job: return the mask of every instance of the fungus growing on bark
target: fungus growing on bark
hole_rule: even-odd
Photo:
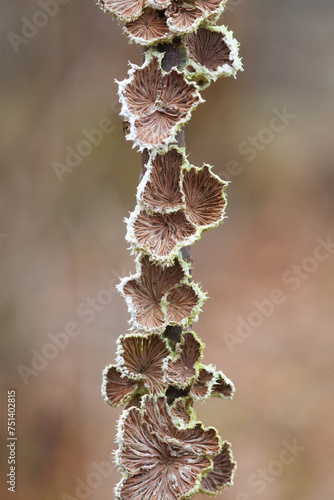
[[[204,477],[202,478],[201,482],[200,491],[207,494],[211,495],[215,495],[220,492],[224,488],[233,484],[233,478],[236,465],[233,459],[232,453],[230,449],[230,444],[225,442],[220,453],[217,456],[213,457],[213,461],[214,465],[212,470]]]
[[[166,10],[167,23],[170,30],[175,34],[184,34],[189,32],[200,24],[205,16],[200,8],[190,1],[189,3],[185,2],[181,3],[173,2]]]
[[[109,14],[113,15],[122,21],[128,21],[135,18],[139,16],[145,4],[145,0],[97,0],[97,4],[100,6],[103,11]]]
[[[212,367],[208,367],[202,366],[200,370],[199,375],[195,383],[190,390],[190,395],[196,400],[202,400],[207,398],[210,396],[212,387],[215,381],[215,372]]]
[[[192,237],[196,232],[196,227],[188,221],[184,212],[182,210],[168,214],[151,214],[141,210],[134,220],[132,227],[133,232],[134,242],[130,236],[128,240],[132,242],[140,250],[144,250],[156,259],[173,259],[181,248],[190,243]]]
[[[171,2],[171,0],[97,0],[97,3],[103,11],[116,17],[121,21],[125,22],[129,22],[139,17],[143,11],[144,8],[149,8],[156,9],[159,11],[166,8]]]
[[[187,398],[183,398],[175,400],[175,401],[171,407],[171,412],[175,422],[178,427],[184,427],[188,425],[192,419],[195,419],[195,413],[193,410],[192,405],[193,401],[191,397]]]
[[[235,389],[233,383],[228,379],[225,376],[222,372],[217,372],[215,377],[215,381],[211,389],[211,395],[214,397],[219,397],[223,398],[230,399],[232,398],[235,391]]]
[[[145,417],[145,421],[149,424],[155,434],[162,440],[171,445],[178,445],[190,450],[197,454],[202,454],[214,456],[220,451],[220,439],[216,431],[213,427],[205,428],[201,422],[196,422],[192,425],[182,429],[178,428],[174,422],[172,414],[164,397],[154,398],[146,395],[142,406]]]
[[[201,66],[206,67],[208,71],[215,72],[220,67],[226,65],[231,66],[230,56],[231,52],[223,37],[220,33],[208,28],[200,28],[196,33],[192,33],[187,36],[185,40],[185,44],[189,51],[191,59]]]
[[[171,31],[179,35],[183,35],[194,31],[206,20],[213,17],[218,17],[223,11],[227,0],[183,0],[178,1],[174,1],[170,3],[166,10],[167,23]]]
[[[194,318],[198,315],[201,310],[201,306],[205,300],[205,296],[201,291],[198,286],[183,284],[176,287],[169,292],[166,296],[167,310],[166,315],[168,324],[173,324],[185,326],[189,325]]]
[[[204,474],[213,468],[213,462],[209,452],[198,453],[194,450],[199,439],[205,440],[205,430],[201,432],[189,430],[186,443],[176,438],[169,437],[178,431],[165,412],[154,411],[156,403],[148,398],[144,399],[141,409],[133,408],[125,412],[119,423],[118,441],[120,445],[116,457],[117,464],[125,472],[125,476],[116,487],[116,499],[123,500],[146,500],[150,498],[165,500],[179,500],[188,498],[200,490],[200,482]],[[213,437],[209,443],[212,447]]]
[[[132,397],[133,397],[137,388],[137,382],[126,377],[119,371],[117,367],[113,365],[108,365],[103,373],[103,378],[102,393],[104,400],[112,406],[118,406],[123,405]]]
[[[147,330],[158,328],[162,326],[164,322],[164,316],[161,303],[162,298],[167,291],[181,282],[185,276],[184,271],[178,261],[172,268],[165,269],[160,266],[151,263],[148,257],[144,257],[140,262],[140,270],[135,277],[131,277],[123,280],[119,286],[120,292],[125,296],[132,318],[133,323],[137,324],[144,329]]]
[[[223,220],[226,203],[225,190],[226,184],[211,172],[211,167],[204,165],[201,169],[191,166],[183,156],[174,149],[164,154],[158,154],[148,168],[141,185],[138,190],[138,205],[128,220],[127,234],[126,238],[135,252],[143,252],[149,255],[153,262],[171,264],[178,255],[179,251],[186,246],[191,245],[201,237],[202,231],[217,225]],[[146,205],[142,210],[143,200]],[[169,174],[169,180],[165,177]]]
[[[124,133],[142,153],[142,167],[137,195],[137,205],[127,220],[127,240],[136,260],[136,273],[121,280],[118,289],[127,303],[130,315],[131,333],[118,337],[116,362],[103,370],[102,396],[110,406],[125,406],[118,425],[116,462],[123,476],[115,490],[115,500],[187,500],[199,492],[215,495],[232,483],[235,467],[229,443],[223,442],[213,427],[206,428],[196,418],[194,403],[212,397],[231,399],[235,390],[232,382],[213,366],[202,364],[204,345],[192,330],[192,324],[196,319],[206,298],[199,285],[192,281],[190,247],[205,231],[218,225],[224,218],[226,203],[225,191],[227,184],[214,174],[211,166],[205,164],[200,168],[191,165],[186,157],[183,127],[198,104],[203,101],[200,91],[221,76],[234,76],[242,67],[238,54],[238,43],[225,26],[216,26],[217,21],[225,6],[227,0],[98,0],[99,7],[125,23],[124,30],[130,40],[144,47],[142,66],[131,65],[128,77],[118,84]]]

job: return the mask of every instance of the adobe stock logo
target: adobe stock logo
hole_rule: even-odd
[[[29,19],[25,16],[21,18],[22,23],[21,30],[21,34],[10,32],[6,35],[15,53],[18,54],[20,46],[28,44],[30,40],[36,37],[40,29],[45,27],[48,23],[50,19],[55,17],[59,11],[59,5],[66,5],[71,0],[39,0],[38,4],[41,8],[41,10],[36,11],[33,15],[31,19]]]

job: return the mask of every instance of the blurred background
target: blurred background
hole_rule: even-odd
[[[216,425],[224,439],[231,441],[238,466],[234,486],[223,493],[225,500],[333,500],[334,496],[334,249],[333,211],[334,205],[334,4],[332,0],[231,0],[223,19],[240,43],[245,71],[235,79],[221,79],[202,93],[207,103],[198,107],[185,131],[190,162],[198,166],[207,161],[224,180],[229,180],[227,218],[221,227],[203,235],[202,240],[193,247],[194,278],[210,296],[194,329],[206,344],[204,362],[216,364],[235,383],[237,391],[233,401],[212,400],[196,408],[206,425]],[[115,80],[127,77],[128,61],[140,63],[140,49],[128,42],[119,25],[99,9],[92,0],[63,0],[46,15],[41,13],[48,0],[32,1],[4,0],[1,11],[1,221],[0,225],[1,303],[1,430],[4,439],[7,435],[7,390],[17,390],[17,498],[27,500],[111,499],[120,474],[106,465],[115,444],[115,425],[120,411],[105,404],[100,396],[101,370],[114,359],[116,337],[127,331],[129,317],[125,304],[114,288],[119,279],[135,269],[125,241],[124,219],[134,207],[141,158],[123,137]],[[8,450],[2,441],[0,498],[7,498]],[[87,134],[102,127],[103,139],[87,147]]]

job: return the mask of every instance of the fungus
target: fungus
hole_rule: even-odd
[[[136,19],[127,23],[124,28],[125,33],[130,37],[130,39],[136,43],[147,46],[153,43],[164,41],[170,39],[174,36],[170,31],[167,25],[167,20],[165,16],[154,10],[148,10],[144,12]]]
[[[122,21],[128,21],[135,18],[139,16],[145,4],[145,0],[98,0],[97,3],[101,8],[105,12],[113,15]]]
[[[122,104],[121,114],[130,124],[130,133],[125,137],[133,141],[141,150],[168,144],[173,141],[178,130],[190,119],[191,113],[202,100],[195,84],[187,82],[184,74],[173,68],[169,73],[162,71],[158,57],[149,55],[141,67],[134,66],[130,72],[130,78],[119,84],[119,92]]]
[[[142,211],[136,216],[133,223],[133,227],[134,241],[135,246],[139,249],[143,249],[155,258],[173,258],[178,250],[187,244],[188,240],[196,233],[196,229],[187,219],[182,210],[168,214],[152,214]],[[130,236],[129,241],[133,240]]]
[[[205,296],[198,286],[190,282],[178,259],[173,266],[165,267],[152,263],[146,255],[140,262],[140,270],[134,277],[126,278],[122,281],[118,287],[126,300],[131,314],[131,320],[135,328],[141,328],[147,331],[152,330],[162,330],[169,324],[178,322],[184,326],[190,322],[198,313],[205,299]]]
[[[147,180],[144,188],[140,195],[139,199],[142,204],[149,209],[164,212],[180,209],[184,203],[180,182],[181,176],[181,168],[184,161],[183,155],[174,148],[163,154],[156,154],[150,163],[150,167],[147,176]]]
[[[110,406],[125,406],[118,425],[116,462],[123,476],[115,490],[115,500],[187,500],[199,492],[215,495],[233,482],[235,467],[229,443],[223,442],[213,427],[206,428],[197,420],[193,403],[212,397],[232,399],[235,386],[223,373],[211,365],[201,364],[204,345],[191,329],[206,298],[199,285],[192,281],[190,246],[207,230],[216,226],[223,220],[226,206],[225,188],[227,184],[212,172],[212,166],[195,167],[188,162],[185,150],[183,128],[202,99],[200,91],[221,76],[235,76],[242,67],[238,52],[239,45],[227,27],[215,25],[226,4],[226,0],[98,0],[99,7],[125,24],[123,30],[131,41],[145,47],[141,66],[131,65],[127,78],[118,83],[125,137],[142,152],[142,167],[135,208],[127,220],[127,240],[136,260],[136,274],[123,278],[117,287],[127,303],[130,315],[130,333],[118,337],[116,363],[106,367],[103,373],[102,395]]]
[[[224,488],[233,484],[233,478],[235,470],[236,465],[233,459],[229,443],[225,442],[220,453],[213,458],[214,467],[206,476],[202,478],[201,483],[201,492],[211,495],[215,495],[221,491]]]
[[[128,378],[121,373],[116,366],[110,365],[105,368],[103,373],[103,377],[102,394],[106,402],[112,406],[117,406],[124,405],[134,394],[137,388],[137,382]]]
[[[154,404],[147,404],[151,401],[145,398],[141,409],[133,408],[125,412],[119,423],[118,441],[121,444],[116,456],[117,465],[126,473],[124,477],[116,487],[116,500],[145,500],[149,498],[163,500],[182,500],[198,492],[200,487],[200,481],[205,473],[212,469],[213,465],[212,458],[209,458],[207,453],[198,454],[191,446],[185,446],[180,442],[168,442],[169,434],[174,432],[172,423],[163,420],[166,414],[150,413]],[[157,432],[156,428],[163,428],[167,431]],[[199,438],[195,435],[194,442]]]
[[[170,353],[166,345],[166,341],[156,334],[151,334],[146,336],[140,335],[131,335],[121,336],[118,340],[118,349],[117,353],[118,359],[118,365],[123,373],[128,377],[132,377],[143,381],[153,395],[158,394],[165,388],[163,365],[164,360]]]
[[[189,385],[190,382],[194,380],[197,375],[199,361],[202,357],[203,344],[199,341],[193,332],[188,331],[183,334],[181,342],[177,346],[176,352],[179,354],[175,360],[169,359],[167,366],[167,378],[170,383],[178,387],[183,388]]]
[[[215,81],[218,77],[236,76],[236,73],[243,70],[241,61],[239,57],[239,44],[233,37],[233,33],[227,30],[226,26],[209,26],[198,29],[196,33],[193,32],[185,37],[185,45],[188,56],[188,64],[186,69],[187,79],[196,81],[202,90],[209,85],[211,81]]]
[[[201,170],[194,167],[184,171],[184,175],[182,188],[185,196],[185,200],[186,214],[193,223],[198,226],[208,226],[217,225],[223,218],[224,210],[226,203],[226,199],[224,193],[226,187],[225,183],[212,173],[209,167],[205,165]]]

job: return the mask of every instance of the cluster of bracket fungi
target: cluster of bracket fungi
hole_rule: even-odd
[[[142,153],[143,163],[141,179],[137,192],[137,205],[127,221],[127,240],[136,259],[136,273],[122,280],[118,288],[126,301],[130,314],[131,332],[118,337],[116,362],[106,367],[103,373],[102,395],[111,406],[125,406],[118,424],[116,462],[123,476],[115,491],[116,500],[185,500],[200,492],[213,496],[232,483],[235,467],[229,443],[222,441],[214,427],[205,427],[196,417],[193,404],[211,397],[232,399],[234,388],[232,382],[213,366],[202,363],[204,345],[191,328],[207,296],[192,279],[189,246],[201,237],[202,232],[217,226],[223,220],[226,204],[225,183],[212,172],[211,166],[195,167],[188,162],[182,138],[182,129],[199,103],[204,102],[199,92],[221,76],[235,76],[242,67],[238,54],[238,43],[231,32],[217,23],[227,0],[97,0],[100,7],[124,23],[124,31],[131,41],[144,46],[142,66],[131,65],[127,79],[118,84],[126,135]]]

